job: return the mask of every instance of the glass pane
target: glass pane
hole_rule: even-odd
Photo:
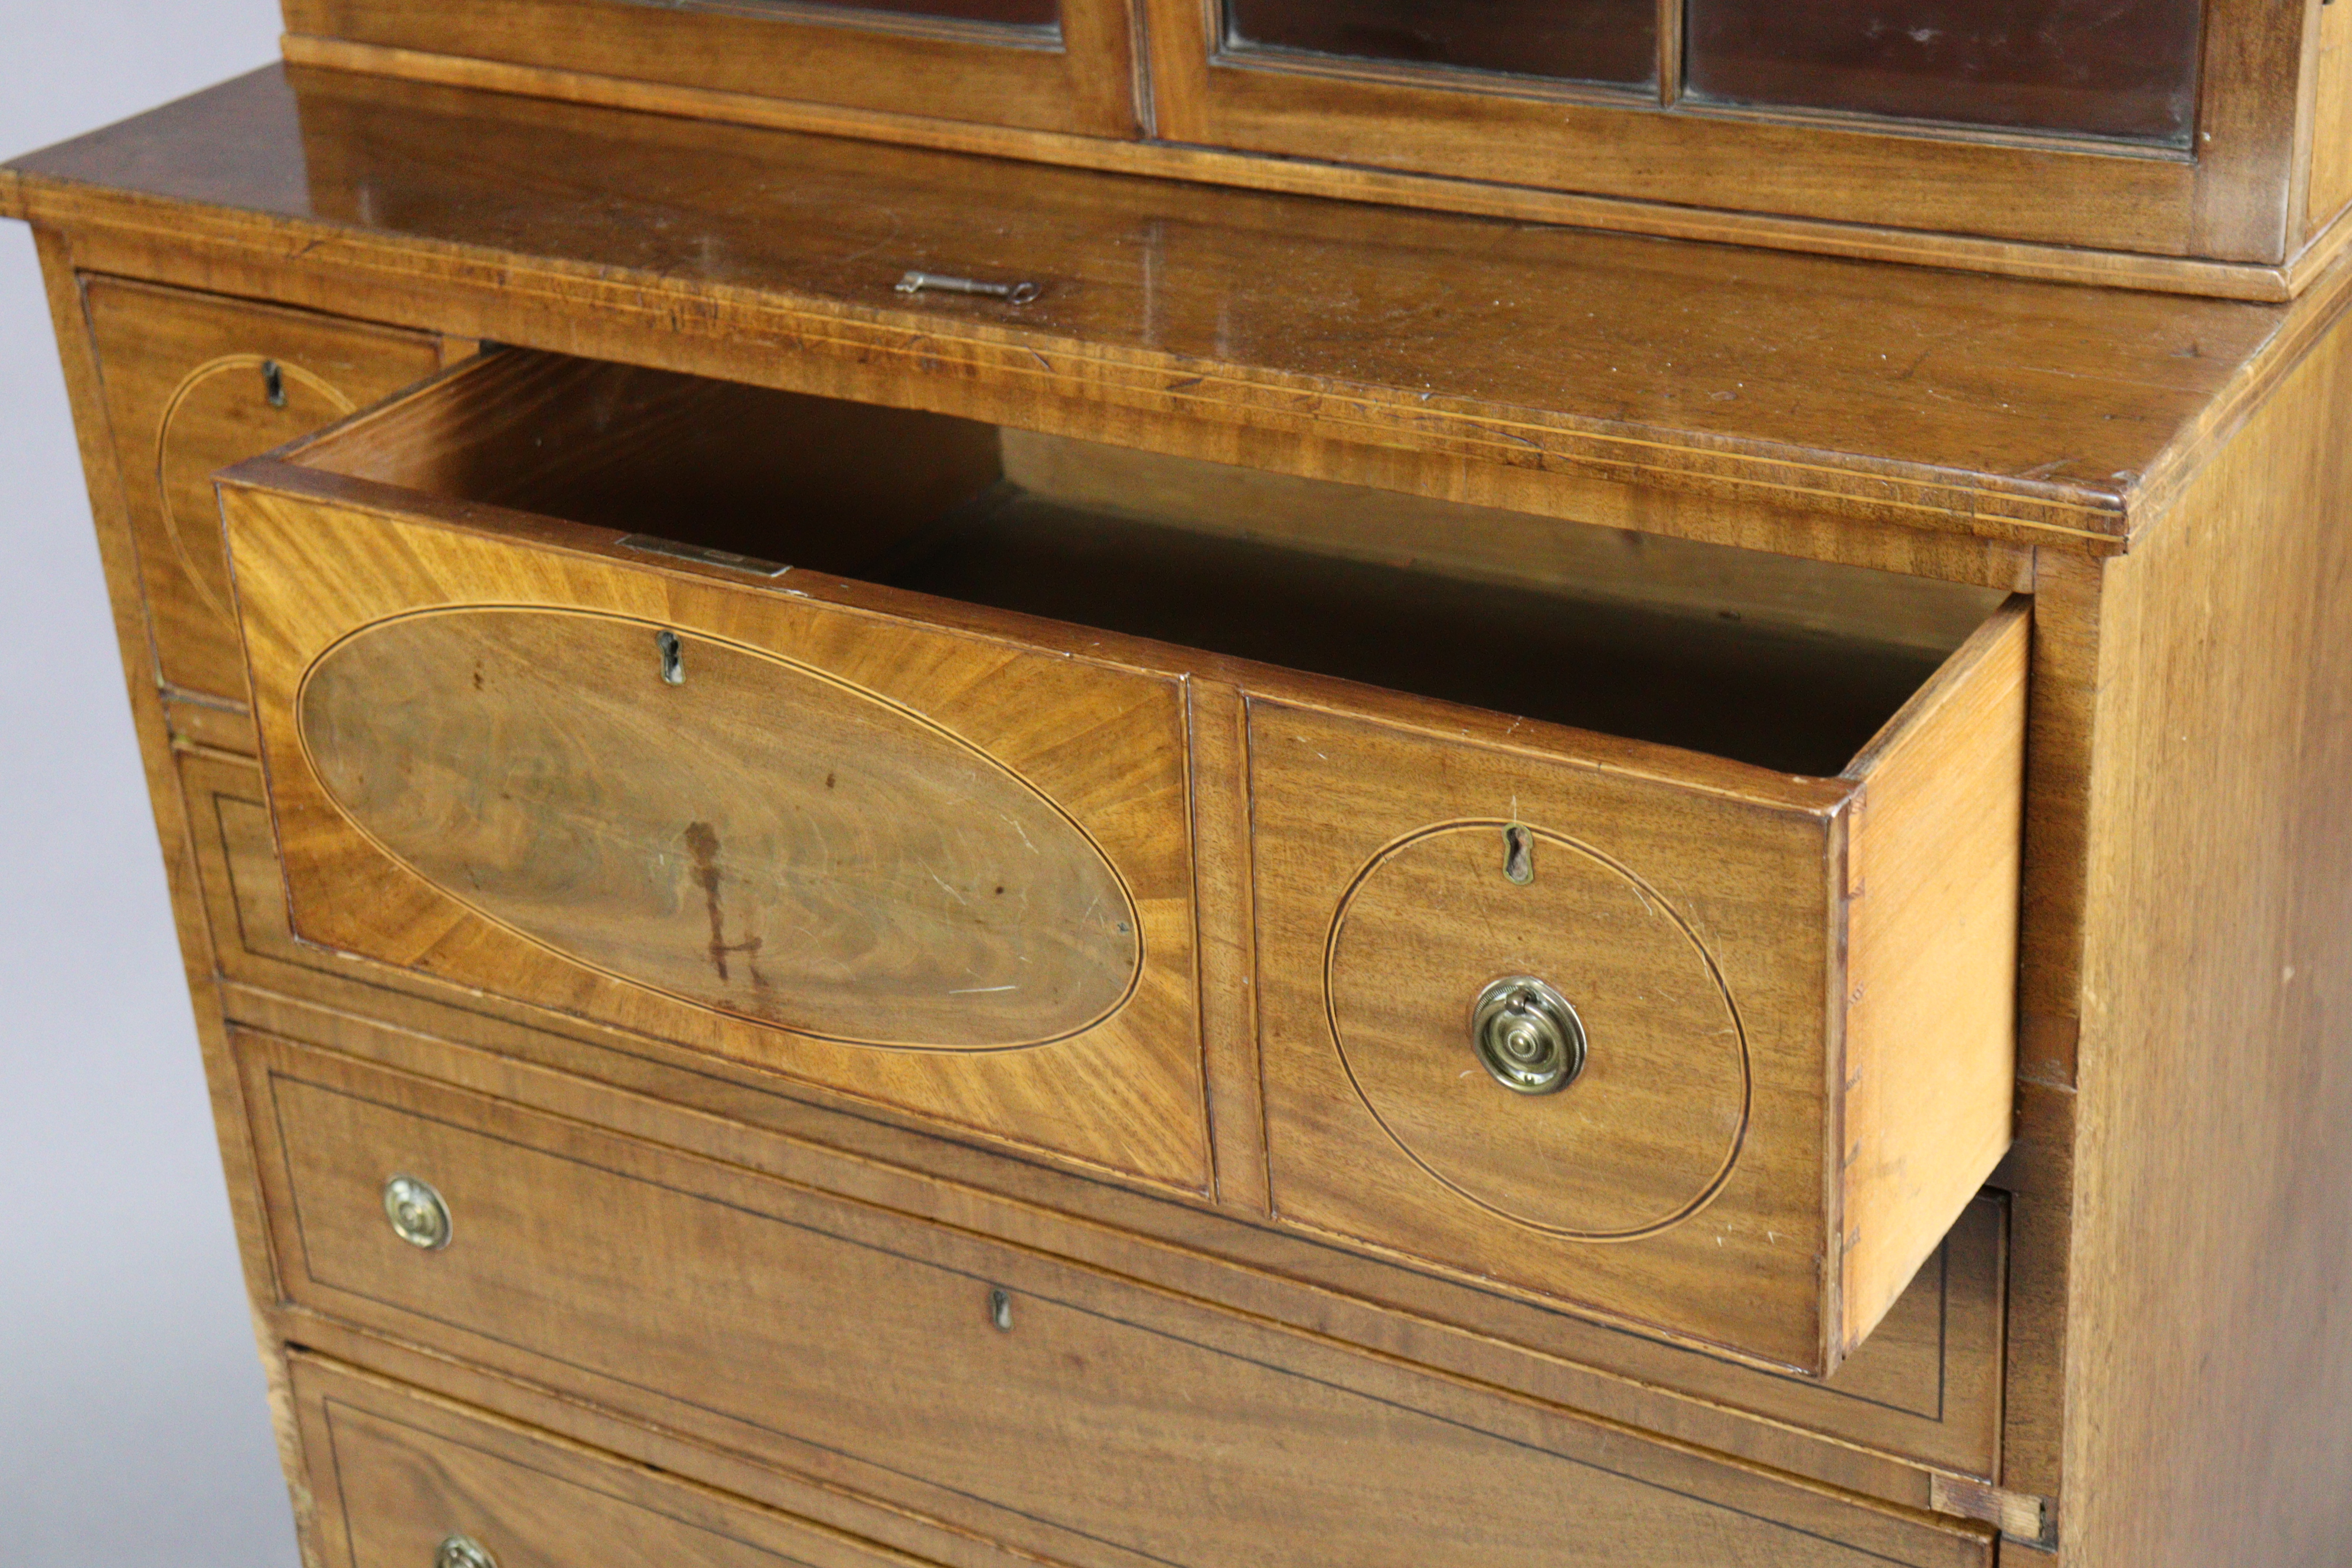
[[[1379,61],[1444,66],[1567,80],[1636,85],[1655,81],[1656,0],[1227,0],[1227,48],[1277,48]]]
[[[1898,117],[2185,144],[2193,121],[2201,0],[1688,0],[1687,88],[1691,96],[1727,102],[1853,110]]]
[[[829,11],[878,11],[905,16],[944,18],[1023,27],[1055,27],[1059,21],[1058,0],[798,0],[799,4],[814,5]],[[725,8],[741,9],[740,0]]]

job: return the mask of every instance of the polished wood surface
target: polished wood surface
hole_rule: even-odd
[[[386,78],[912,146],[1055,163],[1070,167],[1207,181],[1245,189],[1346,198],[1408,207],[1856,258],[1972,269],[2005,276],[2242,300],[2285,300],[2297,297],[2348,242],[2340,227],[2294,247],[2282,265],[2200,260],[1720,209],[1705,209],[1221,150],[1170,142],[1104,140],[641,82],[624,78],[290,36],[285,50],[289,63]],[[1668,33],[1663,45],[1675,48],[1680,35]]]
[[[526,1026],[523,1011],[417,977],[366,973],[292,937],[258,770],[244,761],[188,752],[181,759],[211,926],[234,936],[218,948],[234,1016],[257,1028],[318,1040],[409,1072],[619,1126],[672,1146],[696,1146],[814,1188],[930,1217],[1020,1246],[1051,1236],[1055,1249],[1185,1294],[1227,1301],[1297,1328],[1391,1345],[1413,1360],[1889,1500],[1926,1505],[1929,1472],[1985,1478],[1998,1473],[2007,1216],[1997,1194],[1979,1199],[1871,1337],[1826,1381],[1762,1371],[1471,1286],[1396,1269],[1303,1237],[1264,1229],[1263,1144],[1243,1142],[1261,1186],[1234,1188],[1220,1142],[1220,1193],[1237,1214],[1230,1218],[882,1124],[853,1103],[828,1110],[762,1076],[567,1021],[560,1030]],[[1244,1099],[1255,1085],[1217,1074],[1213,1053],[1212,1092]],[[584,1077],[626,1089],[624,1101],[579,1087]],[[715,1143],[705,1134],[714,1125],[744,1130]],[[624,1105],[650,1116],[615,1118]]]
[[[305,435],[436,371],[445,357],[433,336],[99,278],[82,289],[136,542],[159,675],[172,688],[243,707],[246,686],[211,481],[214,471]]]
[[[2076,1240],[2066,1379],[2081,1419],[2069,1424],[2064,1531],[2082,1562],[2124,1561],[2161,1568],[2209,1559],[2216,1542],[2244,1561],[2297,1564],[2341,1558],[2352,1531],[2352,1369],[2338,1326],[2352,1269],[2352,1175],[2345,1131],[2352,1106],[2343,1023],[2352,993],[2352,446],[2344,441],[2344,411],[2352,395],[2352,335],[2340,331],[2317,348],[2140,550],[2112,572],[2113,628],[2101,647],[2102,739],[2090,778],[2093,837],[2084,976]]]
[[[1652,1563],[1663,1553],[1766,1564],[1990,1563],[1990,1531],[1849,1501],[1438,1379],[1352,1374],[1313,1342],[1079,1270],[684,1156],[273,1042],[249,1040],[249,1089],[265,1107],[264,1160],[287,1287],[296,1298],[365,1322],[445,1338],[477,1361],[968,1527],[1071,1563]],[[448,1202],[456,1234],[446,1250],[419,1251],[384,1223],[380,1187],[395,1170],[429,1180]]]
[[[648,6],[602,0],[498,0],[455,9],[417,0],[289,0],[283,10],[289,39],[315,38],[619,76],[696,89],[748,92],[833,104],[1106,137],[1132,136],[1137,128],[1129,12],[1118,0],[1051,0],[1045,24],[1004,28],[968,18],[887,16],[878,6],[835,14],[775,5]]]
[[[389,319],[430,319],[466,335],[946,412],[1146,448],[1655,531],[1994,583],[1981,540],[2110,551],[2291,360],[2290,321],[2272,306],[2128,295],[1480,222],[998,163],[318,73],[270,71],[16,163],[0,183],[0,209],[89,226],[130,264],[324,306],[364,299]],[[908,267],[1041,285],[1030,307],[893,291]],[[2329,286],[2294,328],[2330,320],[2343,291]],[[983,230],[968,220],[976,188],[993,215]],[[168,211],[169,244],[140,238]]]
[[[1261,1008],[1274,1206],[1284,1218],[1376,1247],[1580,1300],[1656,1327],[1820,1372],[1868,1333],[2006,1148],[2012,1048],[2010,1012],[2025,620],[2013,610],[1997,617],[1853,769],[1865,804],[1854,820],[1835,785],[1806,802],[1727,770],[1693,779],[1542,757],[1532,733],[1513,755],[1254,700],[1250,727]],[[1465,1031],[1472,1002],[1487,982],[1519,973],[1551,983],[1582,1016],[1591,1047],[1582,1078],[1557,1095],[1521,1100],[1487,1080]],[[1507,834],[1528,833],[1531,863],[1512,876]]]
[[[1985,623],[1843,775],[1861,784],[1846,831],[1843,1059],[1841,1301],[1848,1349],[1900,1293],[1947,1231],[1946,1216],[1964,1205],[2010,1146],[2016,1056],[2016,984],[2029,626],[2022,600]]]
[[[1475,507],[1415,495],[1006,428],[1000,434],[1003,475],[1032,498],[1055,508],[1276,546],[1285,551],[1405,569],[1421,575],[1532,589],[1604,611],[1649,611],[1677,623],[1676,637],[1693,635],[1689,623],[1709,621],[1939,660],[1954,650],[2000,605],[2006,591],[1809,558],[1706,543],[1493,507]]]
[[[306,1475],[287,1375],[300,1344],[484,1412],[936,1562],[1011,1568],[1000,1520],[939,1532],[871,1493],[613,1414],[475,1360],[415,1313],[387,1332],[286,1297],[262,1215],[248,1100],[226,1055],[226,1022],[319,1041],[416,1084],[893,1216],[1119,1285],[1110,1296],[1240,1316],[1349,1388],[1468,1388],[1474,1426],[1503,1404],[1804,1493],[1839,1520],[1885,1505],[1990,1523],[2015,1562],[2331,1562],[2343,1555],[2344,1376],[2328,1304],[2340,1290],[2326,1150],[2342,1111],[2324,1031],[2348,914],[2332,896],[2346,663],[2337,646],[2341,269],[2315,147],[2302,300],[2288,308],[2150,299],[1156,184],[298,72],[299,96],[262,77],[0,174],[0,205],[35,216],[157,813],[289,1475]],[[238,710],[157,679],[183,640],[151,603],[83,290],[128,284],[361,321],[462,351],[479,336],[965,420],[942,426],[1036,479],[1024,517],[1091,512],[1105,537],[1224,541],[1486,588],[1523,566],[1564,605],[1756,615],[1776,630],[1943,651],[1966,594],[2032,594],[2016,994],[2021,1026],[2011,1152],[1875,1331],[1826,1380],[1783,1375],[1280,1224],[1265,1184],[1255,954],[1227,932],[1265,918],[1251,855],[1244,671],[1209,659],[1185,681],[1184,827],[1192,838],[1209,1175],[1195,1188],[1105,1180],[853,1093],[302,942],[289,926],[268,805]],[[852,193],[883,204],[931,259],[985,237],[1006,278],[1060,255],[1062,284],[1029,308],[893,292]],[[2295,26],[2323,49],[2334,9],[2218,16],[2219,55],[2273,80]],[[2021,499],[2084,502],[2098,529],[2020,528]],[[1297,689],[1397,722],[1412,704],[1304,679]],[[2210,160],[2222,169],[2279,127],[2242,115]],[[1465,745],[1518,744],[1507,721],[1460,710]],[[772,121],[887,132],[889,116],[810,118],[764,103]],[[2218,184],[2205,223],[2268,221]],[[1661,541],[1738,547],[1719,555],[1641,561]],[[1351,485],[1334,521],[1313,498],[1301,480]],[[1681,214],[1678,233],[1740,233],[1719,216]],[[1489,193],[1514,217],[1578,211]],[[1322,173],[1267,164],[1256,178],[1313,184]],[[1895,573],[1900,591],[1812,565]]]
[[[464,607],[376,621],[348,635],[314,660],[302,680],[295,721],[304,757],[349,825],[419,879],[570,962],[683,1001],[830,1040],[922,1049],[992,1050],[1045,1043],[1086,1031],[1126,1002],[1142,959],[1133,900],[1098,846],[1030,781],[926,719],[806,667],[710,637],[594,612]]]
[[[1056,48],[1041,34],[1018,50],[1003,29],[935,18],[730,7],[659,14],[630,6],[503,0],[456,13],[408,0],[299,0],[288,8],[289,58],[602,101],[635,84],[672,110],[719,114],[800,103],[891,120],[895,139],[966,145],[976,130],[1017,156],[1101,163],[1106,143],[1132,154],[1177,153],[1160,171],[1256,184],[1277,160],[1321,195],[1370,194],[1380,175],[1408,171],[1475,203],[1478,184],[1585,196],[1590,221],[1624,227],[1676,206],[1738,210],[1784,243],[1805,243],[1807,225],[1916,230],[1952,258],[1998,262],[2000,241],[2118,252],[2126,268],[2161,276],[2168,258],[2281,268],[2300,243],[2301,171],[2310,147],[2304,9],[2242,0],[2152,0],[2089,16],[2061,6],[1868,13],[1813,5],[1761,27],[1670,1],[1510,13],[1387,4],[1324,14],[1153,0],[1134,15],[1103,0],[1072,0]]]
[[[984,520],[876,553],[877,576],[963,602],[946,616],[902,595],[855,590],[887,622],[832,610],[826,581],[796,572],[698,593],[631,563],[631,540],[495,517],[475,496],[633,495],[634,409],[781,407],[739,438],[793,450],[802,399],[638,393],[642,374],[513,353],[487,359],[222,484],[294,929],[325,946],[706,1047],[1150,1179],[1182,1182],[1202,1128],[1192,997],[1172,998],[1197,927],[1179,804],[1187,744],[1166,678],[1208,673],[1248,692],[1254,891],[1265,1043],[1291,1086],[1269,1129],[1276,1216],[1821,1375],[1864,1338],[1933,1249],[2006,1145],[2024,615],[2004,609],[1937,674],[1891,637],[1788,650],[1710,618],[1617,627],[1587,606],[1576,647],[1547,646],[1548,605],[1481,585],[1457,616],[1429,615],[1448,578],[1405,574],[1354,605],[1331,593],[1332,563],[1166,530],[1138,555],[1097,519],[1035,527]],[[1575,1094],[1508,1107],[1459,1077],[1458,1020],[1484,983],[1517,972],[1557,981],[1591,1016],[1604,1048]],[[1517,754],[1391,737],[1264,700],[1364,705],[1218,653],[1412,686],[1382,704],[1423,732],[1460,729],[1425,693],[1500,708]],[[1287,1001],[1305,984],[1328,1016],[1347,1080],[1413,1167],[1398,1191],[1293,1061],[1313,1033]],[[1495,845],[1523,811],[1550,868],[1517,893]],[[517,464],[471,426],[478,409],[527,427],[542,403],[547,437]],[[1730,752],[1749,767],[1528,723],[1527,714]],[[1007,607],[1193,646],[1160,649],[988,615]],[[848,488],[797,527],[863,541],[865,521]],[[1220,577],[1167,542],[1254,552]],[[920,637],[929,619],[980,626],[998,647]],[[796,555],[794,523],[731,542]],[[882,540],[901,534],[897,473],[879,495]],[[1486,664],[1578,672],[1496,684]],[[1765,767],[1831,772],[1859,751],[1842,782],[1791,780]],[[1402,834],[1414,853],[1359,867],[1366,851]],[[1863,842],[1840,813],[1877,794]],[[591,459],[566,456],[572,428],[596,431]],[[1738,1297],[1717,1287],[1725,1266],[1757,1284]],[[987,1052],[961,1066],[915,1060],[934,1052]],[[1622,780],[1579,787],[1598,757]],[[738,503],[771,516],[790,488]],[[1412,651],[1367,666],[1367,643]],[[1824,1079],[1864,1087],[1823,1102]]]
[[[2305,235],[2316,236],[2336,223],[2352,202],[2352,13],[2324,5],[2319,14],[2315,69],[2312,145],[2307,177],[2305,224]]]
[[[301,1354],[292,1360],[293,1394],[307,1451],[316,1458],[310,1534],[327,1568],[402,1568],[431,1563],[453,1536],[472,1542],[503,1568],[610,1568],[650,1563],[688,1568],[919,1568],[919,1560],[823,1527],[737,1501],[677,1479],[402,1388],[319,1357]]]
[[[1176,681],[814,602],[716,567],[696,574],[608,542],[595,553],[447,526],[423,496],[376,486],[378,498],[413,500],[422,521],[279,488],[306,475],[280,464],[243,468],[223,500],[295,930],[310,942],[665,1037],[1143,1178],[1197,1189],[1208,1184],[1193,980],[1182,693]],[[798,966],[763,970],[742,944],[813,918],[785,894],[756,891],[714,824],[775,839],[754,768],[779,679],[826,689],[836,720],[883,728],[851,750],[796,759],[793,774],[822,801],[828,772],[868,782],[947,757],[976,772],[964,795],[999,794],[1016,811],[950,848],[959,817],[863,828],[908,846],[899,871],[879,870],[843,911],[882,922],[903,944],[873,959],[866,981],[899,969],[902,1010],[862,1027],[835,981]],[[590,691],[562,687],[567,673],[604,684],[614,639],[538,647],[568,661],[542,673],[531,648],[467,648],[457,700],[486,704],[475,733],[521,744],[495,704],[560,705],[552,753],[514,751],[506,802],[486,817],[454,768],[467,735],[432,735],[423,692],[407,697],[411,753],[321,753],[322,723],[347,709],[361,738],[372,733],[367,684],[313,713],[330,648],[355,652],[391,618],[476,605],[535,606],[637,635],[639,688],[666,698],[656,631],[674,628],[685,642],[683,675],[761,705],[743,713],[704,712],[728,731],[698,739],[601,693],[605,738],[639,757],[637,784],[559,763]],[[994,989],[1032,949],[1040,984],[1077,984],[1084,1003],[956,1034],[961,998],[913,994],[957,990],[958,913],[1003,885],[1079,921],[1024,939],[1013,910],[977,984]],[[631,860],[600,879],[514,857],[543,829],[576,830]],[[940,870],[971,882],[955,911],[929,904]],[[980,1053],[870,1049],[875,1043],[988,1047]],[[355,775],[372,755],[399,773],[362,786]],[[664,927],[639,918],[667,895],[678,900]],[[1043,843],[1020,843],[1022,818],[1034,816]],[[429,800],[378,799],[404,783]],[[997,867],[988,855],[1011,845],[1025,857]],[[1126,908],[1087,908],[1087,888]],[[692,765],[667,752],[703,746]],[[1060,877],[1031,868],[1060,856]]]

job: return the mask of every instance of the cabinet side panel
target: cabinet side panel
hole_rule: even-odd
[[[78,437],[122,660],[128,700],[147,778],[175,921],[248,1296],[256,1304],[276,1299],[275,1268],[261,1212],[244,1102],[229,1057],[215,973],[213,941],[198,881],[194,844],[175,771],[132,538],[131,513],[119,471],[98,358],[71,242],[61,232],[41,229],[36,239]],[[273,1426],[308,1558],[310,1504],[281,1350],[257,1318]]]
[[[2337,1563],[2352,1556],[2352,1060],[2342,1036],[2352,996],[2352,470],[2343,412],[2352,393],[2352,333],[2338,323],[2140,546],[2109,569],[2117,616],[2102,660],[2102,744],[2093,764],[2089,935],[2086,940],[2063,1535],[2071,1562],[2155,1568],[2196,1563]]]

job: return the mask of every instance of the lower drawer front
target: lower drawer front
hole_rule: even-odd
[[[381,1382],[326,1362],[298,1355],[292,1365],[292,1384],[316,1510],[315,1543],[324,1568],[919,1568],[917,1559]]]
[[[240,1041],[285,1291],[296,1304],[361,1322],[1058,1562],[1110,1564],[1388,1565],[1987,1563],[1991,1547],[1983,1531],[1847,1499],[1331,1346],[954,1231],[310,1049],[250,1036]],[[385,1198],[396,1178],[406,1204],[397,1225]]]

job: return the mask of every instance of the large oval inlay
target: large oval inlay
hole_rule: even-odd
[[[814,670],[734,644],[603,614],[489,606],[415,614],[366,626],[326,650],[304,676],[297,718],[307,755],[332,800],[375,845],[468,909],[587,967],[677,998],[832,1040],[921,1048],[998,1049],[1066,1037],[1116,1011],[1132,988],[1142,957],[1136,913],[1123,884],[1092,838],[1043,795],[978,749],[908,710]]]

